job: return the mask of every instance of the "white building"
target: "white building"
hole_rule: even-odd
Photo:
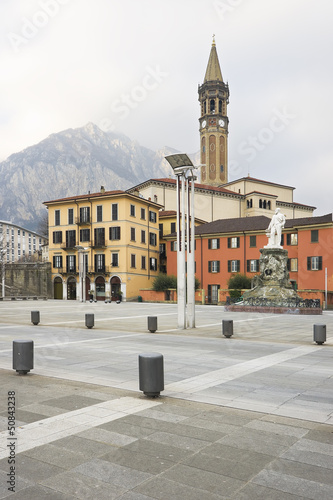
[[[0,253],[4,255],[4,259],[5,263],[12,263],[21,260],[29,260],[34,257],[38,257],[41,253],[43,245],[47,244],[48,240],[44,236],[7,221],[0,220]]]

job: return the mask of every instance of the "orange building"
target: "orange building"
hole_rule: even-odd
[[[268,242],[266,231],[270,221],[270,217],[262,216],[254,216],[235,219],[221,219],[196,227],[195,270],[196,277],[200,280],[201,288],[204,289],[207,303],[218,303],[221,295],[219,291],[227,289],[228,280],[233,274],[242,273],[252,277],[259,272],[259,263],[260,251]],[[297,289],[299,294],[305,298],[320,298],[324,301],[325,283],[325,276],[327,273],[328,304],[333,304],[333,230],[332,213],[323,216],[300,218],[287,220],[285,226],[282,237],[282,246],[288,250],[288,264],[291,281]],[[177,265],[176,234],[174,233],[163,237],[167,242],[166,248],[167,256],[167,273],[176,275]],[[316,292],[315,297],[312,292]]]

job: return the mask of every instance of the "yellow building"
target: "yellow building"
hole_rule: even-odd
[[[49,259],[52,264],[52,276],[55,299],[74,299],[115,300],[120,297],[124,300],[137,298],[139,289],[150,287],[159,270],[159,204],[124,191],[106,191],[102,187],[99,193],[71,197],[44,202],[49,211]]]

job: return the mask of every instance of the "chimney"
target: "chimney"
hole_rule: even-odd
[[[100,191],[103,195],[105,192],[105,187],[103,186],[102,185]]]

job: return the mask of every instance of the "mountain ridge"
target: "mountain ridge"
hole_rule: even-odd
[[[99,191],[102,185],[108,190],[120,189],[125,190],[150,178],[168,177],[173,172],[164,158],[165,155],[176,153],[175,149],[166,146],[157,151],[150,150],[120,133],[102,131],[97,125],[90,122],[79,128],[70,128],[57,133],[53,133],[38,143],[11,155],[0,164],[0,220],[6,220],[36,232],[41,219],[46,214],[43,201]]]

